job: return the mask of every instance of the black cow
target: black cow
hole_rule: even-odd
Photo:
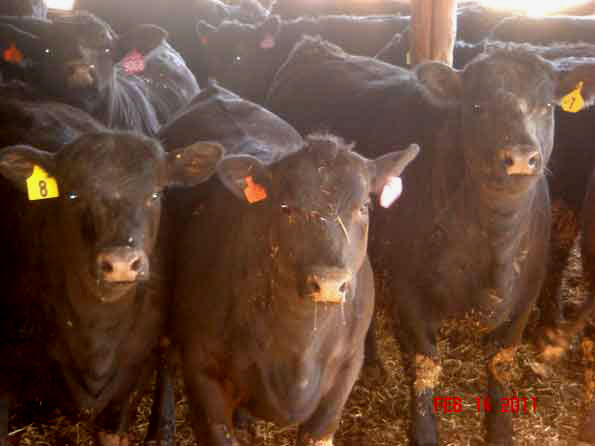
[[[490,39],[494,40],[518,42],[524,42],[541,45],[547,45],[557,42],[580,42],[595,43],[595,19],[590,16],[584,17],[562,16],[540,17],[530,17],[518,16],[508,18],[502,21],[494,28],[489,37]]]
[[[48,9],[44,0],[5,0],[0,3],[0,16],[25,16],[41,18],[46,18],[47,16]]]
[[[475,43],[480,41],[487,37],[497,24],[513,14],[510,10],[502,9],[494,9],[486,7],[475,2],[471,2],[468,4],[462,4],[457,11],[457,40],[460,40],[471,43]]]
[[[167,30],[169,34],[169,40],[175,49],[181,53],[189,67],[196,76],[201,85],[207,81],[207,69],[204,56],[197,47],[198,42],[195,31],[196,23],[201,20],[213,26],[217,26],[225,20],[235,20],[245,23],[259,23],[266,19],[268,12],[257,0],[240,0],[237,4],[229,5],[219,0],[180,0],[151,2],[150,4],[143,0],[130,0],[126,1],[112,0],[78,0],[77,7],[94,13],[108,22],[119,33],[123,33],[137,25],[147,23],[155,24]]]
[[[293,47],[304,34],[320,35],[354,54],[375,55],[393,35],[403,29],[409,22],[408,18],[384,16],[355,17],[351,16],[325,16],[314,18],[302,18],[290,21],[281,21],[279,16],[273,15],[260,25],[243,24],[236,22],[224,22],[217,29],[203,22],[199,22],[198,31],[209,69],[209,76],[214,77],[225,87],[234,91],[244,98],[262,104],[268,88],[276,72]]]
[[[459,72],[439,63],[422,64],[412,73],[383,63],[358,56],[350,56],[330,44],[309,38],[297,46],[278,74],[269,94],[268,105],[303,133],[321,127],[355,140],[367,156],[417,139],[425,147],[420,158],[403,178],[412,193],[405,192],[399,205],[388,214],[379,213],[371,248],[372,256],[388,269],[388,289],[393,303],[396,330],[404,351],[410,354],[412,378],[412,445],[438,445],[432,397],[440,372],[436,348],[437,331],[444,319],[468,320],[486,334],[488,393],[493,403],[508,395],[509,373],[515,351],[545,275],[550,222],[548,190],[544,172],[553,147],[554,127],[554,105],[584,81],[583,95],[588,106],[593,100],[595,66],[581,66],[566,73],[551,63],[518,47],[481,55]],[[512,445],[512,420],[507,412],[493,411],[486,415],[489,444]]]
[[[30,69],[28,79],[47,95],[52,98],[84,109],[109,127],[142,131],[150,136],[156,134],[160,126],[180,108],[187,104],[198,91],[198,84],[179,54],[165,41],[167,34],[163,29],[150,25],[142,25],[134,28],[121,37],[117,36],[107,24],[91,14],[80,13],[58,18],[51,22],[32,22],[16,19],[2,18],[4,30],[0,35],[4,39],[0,44],[0,49],[15,48],[36,65]],[[26,33],[11,34],[7,22],[14,26],[23,26]]]
[[[269,164],[303,147],[303,140],[295,129],[275,115],[262,107],[247,101],[211,82],[208,87],[195,97],[192,103],[161,129],[158,137],[167,151],[189,145],[197,141],[216,141],[224,147],[226,154],[240,154],[254,156],[262,162]],[[205,199],[205,195],[209,193],[209,189],[202,186],[190,189],[186,188],[168,190],[168,208],[177,227],[176,232],[182,231],[189,218],[188,213],[198,203]]]
[[[158,142],[135,134],[102,131],[85,134],[54,152],[41,151],[30,146],[10,146],[0,151],[0,172],[17,188],[49,199],[29,203],[21,222],[21,233],[27,234],[21,249],[27,250],[29,268],[19,273],[28,275],[37,306],[41,307],[46,349],[59,370],[65,386],[65,402],[79,410],[85,410],[98,423],[100,445],[128,445],[126,436],[136,405],[145,385],[155,369],[159,346],[169,308],[165,253],[165,228],[160,228],[161,192],[168,184],[179,183],[192,185],[205,180],[214,172],[215,164],[222,156],[222,148],[218,145],[198,143],[166,154]],[[147,439],[171,444],[173,426],[164,424]],[[52,181],[43,177],[30,178],[41,168],[56,180],[59,197],[52,199]]]
[[[308,0],[304,1],[296,0],[274,0],[270,8],[270,13],[279,15],[285,19],[295,19],[301,17],[315,17],[327,15],[387,15],[408,16],[412,13],[409,4],[397,0],[360,2],[356,0],[345,1],[329,0]]]
[[[179,247],[173,321],[181,351],[186,388],[191,406],[194,430],[200,444],[225,445],[236,444],[231,415],[240,405],[256,416],[282,425],[299,424],[298,446],[330,444],[339,424],[341,412],[362,365],[365,336],[373,313],[374,291],[372,272],[366,253],[370,194],[380,194],[386,207],[396,198],[399,174],[418,153],[417,146],[369,161],[352,151],[352,147],[333,137],[316,135],[309,137],[301,150],[271,164],[266,164],[249,155],[230,155],[216,166],[221,183],[213,183],[209,198],[195,212]]]

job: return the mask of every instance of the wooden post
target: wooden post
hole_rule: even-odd
[[[410,33],[412,45],[411,58],[412,65],[429,60],[439,61],[452,66],[453,60],[453,50],[456,37],[456,16],[457,0],[412,0],[412,19]]]

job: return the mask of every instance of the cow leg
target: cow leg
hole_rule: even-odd
[[[595,385],[594,372],[593,374],[595,360],[594,359],[594,353],[593,349],[594,345],[592,340],[585,337],[581,343],[581,347],[583,352],[583,360],[585,364],[585,405],[589,412],[586,417],[581,426],[579,432],[578,440],[590,444],[595,444],[595,406],[594,401]]]
[[[0,392],[0,446],[4,446],[8,445],[8,429],[10,405],[10,399],[8,395]]]
[[[233,415],[234,409],[231,399],[226,395],[224,387],[219,381],[208,375],[192,355],[185,355],[183,359],[185,386],[189,398],[193,427],[196,438],[201,446],[240,446],[234,434],[233,427]]]
[[[113,400],[101,413],[96,422],[100,429],[97,435],[99,445],[104,446],[130,446],[132,442],[129,437],[129,429],[133,418],[136,412],[135,410],[141,397],[147,386],[155,368],[155,361],[150,359],[150,364],[138,370],[140,376],[133,377],[134,371],[130,371],[132,380],[130,390],[122,393],[126,398]]]
[[[382,380],[386,379],[387,374],[378,353],[376,334],[377,328],[376,315],[374,315],[371,322],[365,338],[364,365],[363,373],[371,378],[375,380]]]
[[[437,325],[432,321],[428,321],[427,314],[422,315],[423,309],[410,303],[404,304],[397,303],[393,309],[395,335],[399,340],[400,346],[408,360],[408,370],[410,379],[411,401],[410,411],[411,417],[410,445],[415,446],[438,446],[439,440],[435,411],[433,407],[434,389],[438,385],[441,368],[439,364],[436,346]],[[396,296],[407,299],[407,302],[424,302],[423,298],[417,293],[411,291],[406,287],[400,287],[394,292]]]
[[[150,446],[173,446],[175,439],[176,424],[175,403],[172,380],[167,359],[164,354],[161,359],[157,372],[157,378],[151,415],[149,422],[149,426],[147,435],[145,439],[145,445]]]
[[[296,446],[332,446],[334,435],[339,426],[340,421],[344,406],[356,381],[363,364],[363,354],[360,354],[350,360],[342,369],[336,377],[334,385],[321,400],[314,414],[304,423],[299,426]]]
[[[488,374],[488,397],[492,407],[491,410],[487,411],[486,418],[488,445],[493,446],[513,446],[512,438],[513,430],[511,414],[504,411],[502,404],[506,398],[511,398],[510,389],[508,385],[512,377],[511,372],[516,351],[516,346],[510,346],[512,347],[502,348],[488,360],[487,368]]]

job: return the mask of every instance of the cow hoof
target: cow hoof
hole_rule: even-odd
[[[104,432],[99,432],[97,436],[98,436],[98,441],[99,445],[104,446],[130,446],[130,442],[128,436],[124,434],[112,434]]]

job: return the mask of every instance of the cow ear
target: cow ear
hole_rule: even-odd
[[[196,25],[196,33],[200,41],[204,46],[208,45],[209,36],[213,33],[216,32],[217,28],[202,20],[199,20]]]
[[[20,145],[18,146],[10,146],[0,150],[0,174],[13,183],[16,187],[25,192],[27,191],[27,181],[33,174],[36,166],[41,168],[50,176],[55,176],[56,167],[55,156],[53,153],[42,151],[29,146]]]
[[[372,174],[372,192],[378,196],[381,206],[387,208],[401,195],[402,189],[402,182],[400,176],[407,165],[416,158],[420,150],[418,144],[411,144],[407,149],[400,151],[388,153],[370,162]]]
[[[173,185],[193,186],[206,181],[215,173],[217,163],[223,158],[225,151],[223,147],[218,143],[201,141],[186,147],[178,149],[168,153],[168,184]]]
[[[426,88],[430,94],[429,98],[438,105],[446,105],[459,103],[462,98],[462,80],[461,73],[445,64],[438,62],[427,62],[419,65],[415,68],[415,73],[418,79]]]
[[[9,24],[0,24],[0,56],[3,63],[13,64],[23,67],[31,64],[31,61],[41,44],[38,37]]]
[[[251,204],[265,200],[270,195],[271,181],[271,175],[269,169],[256,158],[248,155],[235,155],[224,158],[217,166],[217,172],[224,185],[238,198],[246,201]]]
[[[576,112],[586,107],[592,106],[595,102],[595,64],[580,64],[567,69],[558,67],[559,75],[559,82],[556,97],[557,103],[566,111]]]
[[[167,31],[160,27],[155,25],[138,25],[118,38],[118,52],[119,60],[131,52],[135,51],[145,56],[160,45],[167,39],[168,35]]]
[[[264,50],[268,50],[273,48],[276,46],[281,25],[281,18],[277,15],[271,15],[262,23],[258,29],[259,41],[259,47]]]

